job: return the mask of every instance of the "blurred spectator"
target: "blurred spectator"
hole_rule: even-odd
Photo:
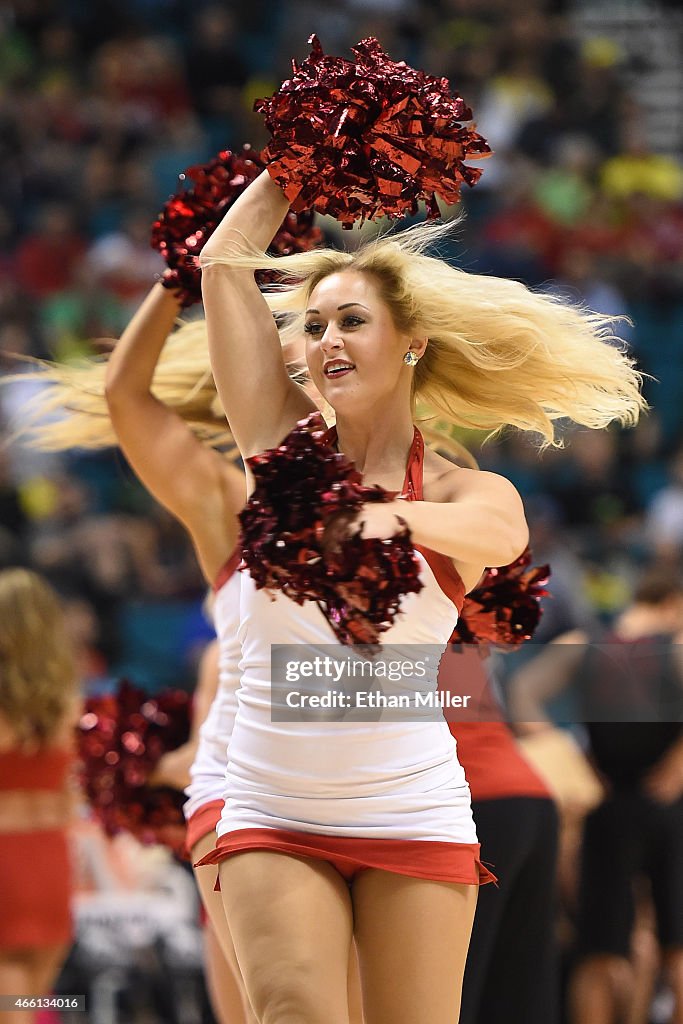
[[[43,80],[55,81],[60,80],[78,80],[81,74],[83,54],[79,38],[74,26],[69,24],[67,19],[46,22],[39,36],[38,47],[41,54],[40,74]]]
[[[103,45],[96,55],[95,68],[100,92],[111,102],[115,102],[141,125],[151,126],[157,119],[174,117],[184,113],[188,107],[188,99],[179,55],[170,39],[154,36],[135,35],[127,38],[113,39]]]
[[[481,129],[489,136],[498,140],[498,146],[503,149],[512,147],[523,124],[534,116],[549,110],[552,104],[552,96],[531,59],[520,55],[513,58],[507,68],[494,76],[485,88],[478,116]]]
[[[620,73],[624,55],[612,39],[595,35],[583,43],[579,49],[579,59],[570,89],[563,95],[558,95],[558,104],[565,107],[569,130],[585,132],[606,157],[618,150],[620,142],[619,136],[623,113],[624,89]]]
[[[249,68],[245,62],[239,42],[236,15],[222,5],[210,4],[199,10],[195,17],[185,58],[187,80],[194,107],[212,134],[222,127],[227,144],[240,144],[239,133],[242,115],[242,91],[250,76]]]
[[[538,117],[551,109],[553,100],[551,91],[539,73],[534,53],[520,53],[511,55],[504,68],[485,83],[477,114],[477,125],[487,138],[495,140],[495,156],[488,161],[485,188],[500,187],[510,178],[505,159],[508,151],[513,149],[522,128],[528,121]]]
[[[91,354],[97,339],[118,337],[129,318],[128,306],[112,287],[117,275],[102,274],[102,279],[98,280],[100,268],[94,269],[82,265],[72,288],[56,294],[45,301],[41,307],[42,332],[51,357],[60,362],[67,362],[78,357]]]
[[[586,724],[592,758],[606,788],[605,800],[585,818],[578,905],[578,939],[580,960],[572,982],[571,1024],[617,1024],[630,1009],[634,994],[634,952],[631,943],[636,911],[636,879],[647,878],[651,888],[646,901],[653,903],[664,972],[675,1003],[671,1021],[679,1020],[683,1006],[683,917],[681,877],[683,870],[683,668],[680,653],[683,625],[683,583],[679,574],[669,568],[642,573],[631,602],[619,617],[613,629],[592,635],[578,631],[561,636],[516,674],[510,687],[515,719],[534,724],[535,731],[549,728],[546,703],[572,684],[579,720]],[[647,1020],[647,997],[638,1022]]]
[[[637,511],[637,506],[627,482],[623,479],[618,458],[618,441],[615,433],[606,431],[577,431],[572,434],[569,449],[569,457],[556,467],[555,479],[551,482],[549,490],[562,510],[568,527],[593,527],[600,530],[604,539],[611,528],[619,528],[626,518]]]
[[[647,508],[655,494],[663,489],[667,482],[667,468],[662,447],[662,436],[661,423],[657,414],[653,410],[649,415],[641,419],[637,427],[627,436],[624,451],[624,470],[631,482],[636,499],[641,507]]]
[[[624,131],[621,152],[607,160],[602,169],[602,187],[607,196],[618,198],[624,198],[635,193],[669,201],[680,201],[683,197],[683,169],[678,161],[670,157],[651,152],[645,140],[642,129],[639,125],[631,124]]]
[[[669,483],[654,496],[647,509],[645,529],[649,541],[657,556],[666,562],[680,563],[683,552],[683,446],[681,446],[669,462]]]
[[[535,197],[535,186],[538,170],[519,156],[508,161],[514,178],[498,198],[495,205],[484,219],[479,246],[479,260],[482,270],[503,277],[519,277],[531,286],[542,283],[547,276],[547,268],[555,247],[556,229],[548,215],[539,207]]]
[[[37,217],[31,233],[20,243],[16,253],[16,273],[18,282],[30,297],[41,299],[68,288],[73,282],[76,270],[84,256],[85,242],[77,227],[75,214],[69,206],[53,204],[42,209]]]
[[[540,175],[536,187],[535,194],[540,207],[551,219],[564,225],[574,224],[585,217],[593,195],[593,189],[591,181],[596,162],[596,149],[584,136],[574,136],[566,135],[557,143],[552,166]]]
[[[95,243],[87,254],[86,263],[88,273],[96,284],[115,296],[131,310],[137,307],[148,290],[150,282],[166,268],[163,260],[150,246],[149,240],[150,218],[147,210],[133,209],[127,213],[121,229],[104,236]]]
[[[98,620],[94,609],[88,601],[78,596],[63,596],[62,601],[66,630],[73,649],[78,677],[86,694],[91,691],[107,677],[107,663],[100,649],[102,642]]]
[[[571,629],[591,627],[595,625],[594,611],[591,607],[583,583],[584,570],[578,553],[573,548],[562,520],[560,507],[545,495],[538,495],[531,498],[527,504],[527,518],[530,530],[530,542],[536,564],[548,564],[551,568],[551,576],[548,586],[549,596],[541,601],[542,615],[540,623],[534,635],[534,644],[542,644]]]
[[[613,330],[624,340],[631,340],[631,327],[621,319],[625,316],[626,300],[619,289],[608,280],[603,268],[594,254],[587,248],[579,246],[572,247],[568,245],[558,256],[557,272],[556,277],[549,290],[560,295],[565,299],[571,299],[595,312],[614,318]]]
[[[72,359],[120,333],[132,308],[163,265],[148,245],[149,226],[182,169],[225,147],[267,141],[261,118],[250,112],[254,97],[268,95],[289,72],[291,57],[305,57],[309,32],[317,30],[326,52],[344,54],[356,40],[374,31],[393,57],[446,77],[470,104],[496,155],[484,164],[482,182],[463,196],[468,214],[448,255],[465,269],[497,274],[567,295],[610,317],[628,313],[634,325],[616,324],[646,374],[645,393],[654,410],[632,433],[575,433],[564,450],[538,453],[513,433],[480,446],[477,434],[467,437],[483,467],[508,475],[526,498],[536,563],[551,561],[553,573],[539,640],[617,613],[628,600],[642,563],[651,557],[679,566],[683,542],[683,169],[674,143],[662,153],[649,144],[648,90],[640,88],[640,66],[626,38],[600,25],[601,5],[594,5],[589,37],[567,0],[533,0],[522,8],[508,0],[253,0],[245,6],[205,0],[189,5],[177,0],[103,0],[95,4],[16,0],[0,12],[0,154],[4,173],[0,212],[0,374],[22,372],[24,356]],[[197,570],[185,540],[161,512],[146,503],[110,455],[100,463],[79,452],[66,459],[43,454],[11,438],[37,385],[27,379],[0,389],[0,559],[42,564],[61,588],[82,671],[97,688],[121,665],[150,687],[186,681],[186,648],[202,592]],[[364,232],[328,232],[331,243],[352,247]],[[531,651],[505,659],[513,670]]]

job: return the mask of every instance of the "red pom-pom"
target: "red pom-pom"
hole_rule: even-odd
[[[474,185],[482,170],[468,166],[464,160],[487,156],[491,151],[484,138],[461,122],[470,122],[473,115],[460,96],[451,94],[448,79],[432,76],[389,58],[375,38],[364,39],[354,49],[357,62],[325,55],[316,36],[311,36],[312,52],[300,65],[293,63],[293,74],[273,97],[256,101],[255,110],[264,114],[266,125],[274,137],[263,152],[270,173],[292,204],[294,212],[313,207],[321,213],[333,216],[347,228],[358,219],[372,219],[382,215],[396,218],[417,212],[419,200],[426,200],[428,219],[439,216],[436,195],[450,205],[459,201],[461,182]]]
[[[349,527],[365,503],[393,501],[394,495],[380,488],[364,486],[352,463],[330,445],[328,432],[320,415],[315,413],[298,424],[279,447],[247,459],[257,485],[240,516],[242,527],[242,557],[257,587],[282,592],[296,602],[316,601],[341,643],[375,646],[381,633],[390,627],[399,609],[401,596],[423,588],[408,529],[399,529],[391,540],[365,539],[356,534],[349,536]]]
[[[190,734],[190,697],[182,690],[168,690],[152,696],[124,681],[115,695],[89,697],[79,724],[79,753],[84,791],[97,817],[110,836],[126,829],[144,843],[161,842],[178,851],[184,846],[185,824],[182,809],[185,795],[169,788],[148,786],[147,782],[161,755],[183,744]]]
[[[518,646],[532,637],[541,616],[540,600],[549,593],[545,588],[550,576],[549,565],[529,568],[532,556],[528,548],[516,561],[505,567],[488,569],[481,583],[467,596],[452,639],[452,643],[489,643],[508,646]]]
[[[206,164],[190,167],[180,177],[180,181],[190,181],[192,185],[170,197],[152,227],[151,244],[164,258],[168,266],[161,283],[178,294],[183,308],[201,300],[200,269],[198,259],[204,245],[235,200],[265,167],[262,157],[247,144],[239,152],[223,151]],[[309,250],[322,242],[322,233],[313,224],[313,211],[301,209],[298,213],[289,212],[269,249],[272,254],[283,256]]]

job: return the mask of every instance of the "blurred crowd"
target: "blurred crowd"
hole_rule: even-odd
[[[653,409],[634,432],[574,432],[564,449],[539,456],[533,445],[512,435],[480,447],[480,438],[468,438],[483,466],[504,471],[526,495],[537,557],[554,562],[556,600],[548,615],[557,629],[592,615],[608,617],[624,605],[638,568],[655,560],[678,560],[683,546],[683,169],[678,153],[652,151],[633,78],[628,54],[594,28],[590,38],[577,32],[570,3],[516,4],[501,0],[256,0],[248,4],[151,0],[82,4],[73,0],[14,0],[0,12],[0,114],[3,184],[0,194],[0,373],[23,372],[26,356],[66,360],[107,350],[163,265],[149,245],[149,226],[184,167],[207,159],[220,148],[267,141],[252,101],[273,91],[287,73],[291,56],[305,56],[307,35],[316,30],[328,52],[344,53],[358,38],[375,33],[391,55],[447,77],[475,110],[478,127],[495,150],[477,187],[463,198],[467,215],[454,236],[451,257],[466,269],[520,278],[529,284],[571,296],[599,312],[631,319],[615,323],[615,333],[627,339],[647,378],[645,390]],[[126,671],[150,686],[181,681],[191,673],[192,653],[206,634],[198,612],[202,583],[183,533],[137,486],[117,453],[46,456],[11,440],[35,386],[28,381],[0,390],[0,426],[8,443],[0,454],[0,563],[26,562],[43,571],[64,593],[89,679]]]

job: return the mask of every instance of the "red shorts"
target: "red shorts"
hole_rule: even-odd
[[[263,828],[238,829],[219,837],[215,849],[199,861],[198,865],[216,864],[233,855],[252,850],[276,851],[296,856],[323,860],[333,865],[349,883],[359,872],[366,869],[378,869],[412,877],[445,882],[476,885],[497,881],[495,876],[480,862],[480,844],[462,844],[439,841],[349,838]]]

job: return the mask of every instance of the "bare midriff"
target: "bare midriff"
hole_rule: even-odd
[[[0,834],[47,831],[64,828],[71,816],[72,796],[66,791],[58,792],[46,790],[15,790],[0,791]]]

